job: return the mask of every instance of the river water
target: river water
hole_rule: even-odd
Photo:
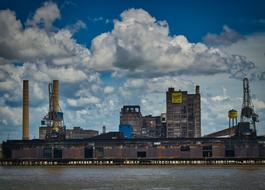
[[[17,189],[24,190],[104,190],[171,190],[178,189],[183,190],[194,189],[203,190],[201,189],[217,190],[221,189],[230,190],[238,189],[243,190],[258,190],[256,189],[265,190],[265,167],[259,166],[234,166],[225,167],[217,166],[143,166],[111,166],[105,167],[103,166],[75,167],[55,166],[53,167],[0,167],[0,189],[7,190]]]

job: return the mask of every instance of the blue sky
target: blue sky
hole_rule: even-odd
[[[202,101],[202,130],[204,134],[227,127],[227,111],[232,108],[240,110],[242,103],[242,77],[249,76],[253,102],[260,117],[259,134],[264,134],[265,112],[265,32],[265,1],[259,1],[189,1],[129,1],[125,0],[119,1],[5,1],[0,2],[0,109],[0,139],[15,138],[21,138],[21,97],[22,79],[30,79],[31,100],[30,119],[31,138],[38,136],[38,126],[42,117],[46,114],[48,108],[47,84],[54,79],[60,79],[61,106],[65,114],[65,122],[68,127],[78,126],[101,130],[102,125],[106,125],[108,130],[117,130],[119,122],[119,111],[123,104],[140,104],[144,114],[150,114],[157,115],[165,110],[165,90],[171,86],[194,93],[195,85],[201,85]]]
[[[264,1],[258,1],[244,0],[243,2],[233,1],[214,1],[210,0],[194,1],[190,0],[186,1],[179,1],[167,0],[163,2],[152,0],[140,0],[136,1],[126,0],[118,0],[110,1],[106,0],[82,1],[64,1],[54,1],[60,9],[62,15],[61,19],[56,21],[54,24],[62,27],[76,22],[76,20],[82,20],[89,26],[88,31],[81,31],[77,34],[75,36],[79,43],[89,45],[93,38],[103,32],[110,31],[113,27],[112,20],[120,18],[120,13],[129,8],[142,8],[148,12],[159,20],[166,20],[170,27],[170,34],[183,34],[192,42],[198,42],[208,33],[218,33],[222,29],[223,25],[227,25],[231,27],[242,34],[247,34],[255,32],[263,32],[265,28],[264,24],[260,24],[259,21],[264,19],[265,15],[264,11],[265,3]],[[22,1],[2,0],[0,7],[2,9],[10,9],[15,11],[19,19],[26,21],[30,16],[34,14],[35,10],[41,6],[44,1],[29,1],[31,0]],[[110,23],[105,23],[106,19],[110,19]],[[91,21],[94,19],[99,19],[98,21]],[[94,30],[89,30],[90,26]]]

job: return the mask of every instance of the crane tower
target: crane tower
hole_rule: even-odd
[[[57,140],[61,140],[65,139],[65,129],[63,117],[63,113],[60,107],[59,102],[59,82],[58,80],[54,80],[53,83],[49,83],[48,87],[49,97],[49,111],[47,115],[43,118],[42,123],[42,124],[46,125],[46,139],[50,140],[53,139]]]
[[[241,122],[248,122],[253,130],[253,131],[256,136],[256,122],[258,122],[258,114],[256,114],[254,110],[254,106],[251,99],[250,91],[249,86],[249,82],[248,78],[244,78],[243,81],[243,102],[241,112],[241,119],[240,117]]]

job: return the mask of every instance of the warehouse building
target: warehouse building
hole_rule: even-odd
[[[40,159],[122,159],[164,159],[181,159],[226,158],[265,158],[265,152],[264,137],[250,138],[169,138],[154,138],[126,139],[119,135],[117,131],[116,133],[104,134],[102,136],[86,139],[78,139],[59,141],[35,140],[9,140],[3,143],[3,152],[6,159],[28,159],[33,160]]]

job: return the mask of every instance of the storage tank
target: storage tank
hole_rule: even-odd
[[[233,109],[231,109],[231,111],[230,109],[228,113],[229,121],[229,127],[233,127],[233,126],[237,125],[237,111]]]
[[[233,109],[231,109],[230,111],[229,109],[228,116],[229,118],[233,119],[237,118],[237,111]]]

